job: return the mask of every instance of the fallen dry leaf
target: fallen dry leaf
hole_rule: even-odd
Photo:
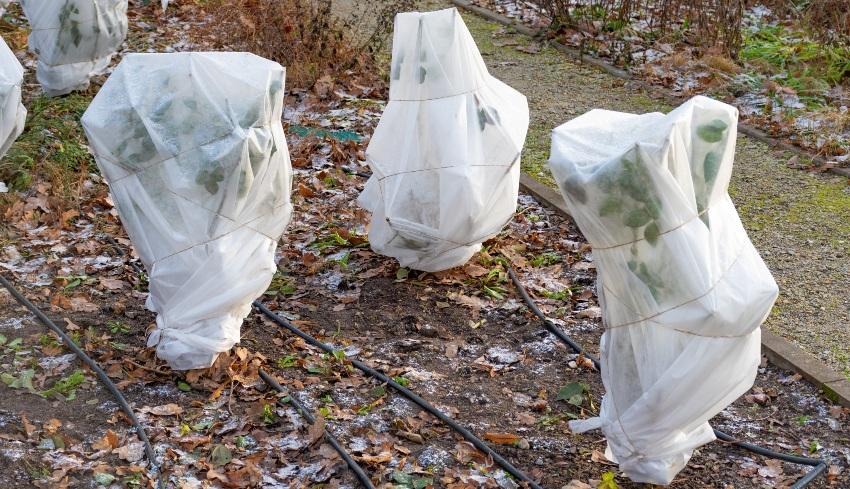
[[[512,445],[520,441],[521,437],[517,435],[508,433],[498,433],[488,432],[483,435],[484,439],[492,442],[497,444],[508,445]]]
[[[119,441],[118,436],[111,430],[107,430],[106,434],[99,440],[92,445],[92,448],[96,450],[110,450],[114,449],[118,447]]]
[[[131,463],[139,461],[144,457],[145,445],[140,441],[138,442],[131,442],[124,446],[117,448],[114,452],[118,457]]]
[[[83,297],[74,297],[69,300],[70,310],[77,312],[91,312],[89,313],[97,312],[101,309],[98,306],[91,302],[87,299]]]
[[[164,404],[166,405],[157,406],[153,407],[145,406],[140,409],[140,412],[151,414],[157,416],[169,416],[182,414],[184,408],[174,403]]]
[[[36,429],[36,427],[32,424],[29,421],[25,415],[21,415],[22,423],[27,438],[31,438]]]

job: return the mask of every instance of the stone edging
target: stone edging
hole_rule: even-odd
[[[771,363],[781,368],[798,372],[808,381],[818,387],[827,398],[836,403],[846,407],[850,407],[850,381],[818,359],[787,340],[762,328],[762,351]],[[562,195],[557,191],[548,186],[541,183],[523,171],[520,178],[520,186],[522,190],[532,195],[543,205],[569,218],[569,213]]]
[[[593,66],[615,77],[636,83],[642,88],[661,94],[667,102],[677,105],[683,102],[684,98],[668,93],[660,87],[645,82],[634,78],[626,71],[618,68],[598,58],[585,56],[576,49],[552,40],[548,40],[549,44],[562,52],[584,64]],[[802,148],[774,138],[754,126],[739,122],[738,127],[739,132],[770,146],[794,153],[805,158],[810,159],[819,165],[824,165],[828,162],[822,157],[810,153]],[[491,21],[512,27],[520,33],[530,37],[543,37],[542,32],[534,30],[521,22],[472,4],[469,0],[449,0],[456,6],[465,9]],[[833,168],[829,168],[830,172],[850,179],[850,168]]]

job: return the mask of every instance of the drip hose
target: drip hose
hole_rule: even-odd
[[[17,301],[32,313],[45,325],[60,337],[66,346],[74,352],[79,359],[95,372],[102,384],[109,390],[136,430],[137,435],[144,445],[146,456],[151,465],[151,469],[158,480],[158,487],[163,488],[163,482],[159,472],[159,465],[156,460],[156,455],[144,428],[139,421],[123,395],[101,367],[79,347],[72,340],[64,331],[51,320],[36,306],[25,297],[4,277],[0,274],[0,282],[11,294]]]
[[[365,488],[370,489],[376,489],[368,476],[362,468],[351,456],[328,429],[324,427],[323,431],[325,440],[329,443],[345,462]],[[286,393],[285,389],[270,375],[261,369],[259,372],[260,377],[270,386],[286,396],[284,399],[278,398],[278,404],[291,403],[302,417],[304,417],[308,423],[312,425],[316,423],[316,419],[306,407],[297,399],[293,396]]]
[[[352,358],[351,363],[354,367],[368,375],[379,380],[395,390],[425,410],[439,419],[462,436],[480,451],[488,455],[507,472],[517,479],[527,482],[532,489],[541,489],[543,488],[501,456],[475,435],[438,409],[410,390],[394,381],[390,377],[358,360]],[[331,347],[299,329],[283,318],[276,314],[257,300],[253,304],[258,310],[277,324],[285,328],[311,345],[321,349],[328,353],[332,354],[336,351]]]
[[[714,433],[717,438],[732,445],[763,456],[795,464],[804,465],[813,467],[790,488],[792,489],[801,489],[805,487],[827,469],[827,464],[823,460],[781,453],[756,445],[739,441],[730,435],[715,429]],[[511,267],[506,266],[507,271],[517,290],[525,303],[534,314],[543,321],[545,327],[559,339],[576,352],[583,355],[592,361],[597,370],[601,370],[599,360],[587,352],[579,345],[572,340],[559,328],[546,317],[533,301],[525,288]]]

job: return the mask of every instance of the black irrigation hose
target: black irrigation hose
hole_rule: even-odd
[[[146,455],[151,465],[151,469],[158,479],[160,489],[162,485],[162,479],[160,475],[156,455],[144,428],[139,421],[121,392],[99,365],[74,343],[72,339],[37,307],[25,297],[4,277],[0,274],[0,282],[11,294],[17,301],[31,312],[45,325],[60,337],[66,346],[74,352],[81,361],[88,365],[91,370],[95,372],[99,379],[111,393],[129,419],[136,430],[138,438],[144,443]]]
[[[543,489],[537,483],[501,456],[475,435],[412,391],[394,381],[383,373],[355,359],[350,361],[353,366],[370,376],[379,380],[400,393],[413,402],[439,419],[470,442],[479,450],[490,456],[500,466],[507,472],[517,479],[527,482],[532,489]],[[266,316],[276,323],[303,339],[310,344],[332,354],[336,351],[333,348],[299,329],[283,318],[276,314],[257,300],[252,304]]]
[[[827,464],[823,460],[780,453],[757,445],[739,441],[730,435],[715,429],[714,433],[717,438],[732,445],[763,456],[791,463],[814,467],[793,485],[790,489],[801,489],[805,487],[827,469]],[[579,345],[573,341],[559,328],[546,317],[533,301],[513,270],[506,266],[509,275],[522,298],[531,311],[543,321],[546,328],[576,352],[590,359],[599,371],[600,365],[598,359],[588,353]]]
[[[365,488],[370,489],[376,489],[368,476],[362,468],[350,455],[331,432],[326,428],[324,428],[324,438],[335,450],[345,462]],[[299,413],[311,425],[316,423],[316,419],[306,407],[293,396],[288,394],[282,386],[270,375],[261,369],[259,372],[260,377],[270,386],[279,392],[287,396],[288,402],[279,398],[278,403],[290,402]]]

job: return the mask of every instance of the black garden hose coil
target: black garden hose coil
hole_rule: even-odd
[[[447,415],[407,388],[399,384],[383,373],[356,359],[352,359],[351,363],[354,367],[368,375],[379,380],[403,395],[423,409],[436,417],[462,436],[480,451],[492,457],[493,461],[514,477],[527,483],[532,489],[543,489],[538,484],[520,470],[515,467],[467,429],[459,424]],[[252,304],[262,313],[273,321],[301,338],[311,345],[321,349],[328,353],[333,354],[335,349],[301,330],[269,309],[258,300]]]
[[[366,489],[376,489],[369,477],[356,461],[351,456],[328,429],[324,427],[323,434],[325,439],[340,456],[354,473],[357,478]],[[291,403],[298,413],[311,425],[316,423],[316,419],[308,409],[294,396],[287,394],[285,390],[276,379],[260,368],[259,373],[260,377],[270,386],[287,397],[285,402],[283,399],[278,399],[278,404]]]
[[[801,489],[805,487],[827,469],[827,464],[824,460],[781,453],[756,445],[739,441],[732,436],[718,430],[714,429],[714,433],[717,438],[732,445],[766,457],[800,465],[804,465],[814,467],[790,487],[793,489]],[[534,314],[544,322],[544,327],[574,351],[590,359],[598,371],[602,366],[597,358],[590,354],[566,335],[563,331],[544,315],[531,298],[512,268],[505,266],[514,285],[525,303]]]
[[[134,427],[137,435],[144,445],[146,457],[151,465],[151,470],[157,476],[159,488],[163,488],[163,482],[160,475],[156,455],[144,428],[139,421],[123,395],[101,367],[78,346],[73,341],[67,334],[50,319],[36,306],[19,292],[6,278],[0,275],[0,282],[17,301],[37,317],[40,321],[61,338],[65,346],[74,352],[78,358],[93,371],[101,382],[113,396]]]

